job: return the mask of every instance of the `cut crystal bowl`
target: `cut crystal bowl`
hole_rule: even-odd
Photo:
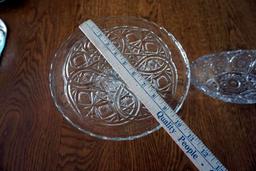
[[[206,55],[198,59],[191,64],[191,74],[192,72],[191,80],[192,84],[200,90],[206,94],[212,97],[222,100],[226,102],[242,104],[251,104],[256,102],[256,50],[237,50],[235,51],[228,51],[214,54]]]

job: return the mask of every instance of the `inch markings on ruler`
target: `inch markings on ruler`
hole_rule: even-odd
[[[172,138],[176,143],[193,163],[199,170],[208,171],[223,171],[227,170],[221,163],[210,151],[202,142],[190,129],[179,117],[173,110],[156,91],[149,82],[144,79],[143,77],[128,61],[98,27],[95,23],[90,20],[87,20],[79,26],[80,29],[107,61],[118,74],[127,85],[128,87],[146,107],[159,123]]]

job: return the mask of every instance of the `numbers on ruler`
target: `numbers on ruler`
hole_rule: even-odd
[[[187,136],[188,140],[192,142],[194,139],[195,138],[194,135],[190,134]]]
[[[118,52],[115,48],[113,51],[114,56],[115,55],[119,54],[118,53]]]
[[[224,171],[221,166],[217,166],[216,169],[218,171]]]
[[[144,88],[147,84],[145,83],[147,82],[143,82],[141,86]]]
[[[138,73],[134,72],[136,71],[132,71],[131,75],[134,76]]]
[[[208,156],[208,151],[205,149],[204,148],[201,152],[201,153],[204,158]]]
[[[103,43],[107,46],[110,44],[108,40],[109,39],[107,39],[104,37],[101,39]]]
[[[156,93],[152,94],[152,98],[155,99],[156,98],[156,94],[154,94]]]
[[[162,108],[163,111],[166,111],[168,108],[165,104]]]
[[[177,119],[175,123],[173,123],[177,126],[175,127],[179,127],[178,128],[182,126],[182,123],[178,120]]]
[[[225,171],[221,168],[223,167],[218,165],[215,170],[210,169],[212,170],[209,171]]]
[[[222,167],[224,167],[215,157],[215,160],[217,160],[216,163],[217,165],[216,170],[219,171],[224,171],[226,169]]]
[[[203,146],[201,146],[201,150],[197,149],[193,143],[191,142],[195,142],[198,144],[196,146],[203,145],[201,141],[193,133],[186,125],[184,122],[177,117],[175,113],[161,97],[157,98],[159,95],[151,85],[147,83],[141,75],[135,70],[133,68],[130,64],[122,55],[119,51],[108,39],[101,31],[98,27],[89,22],[88,24],[87,24],[95,34],[113,55],[119,62],[127,70],[129,74],[135,78],[135,80],[139,82],[140,87],[142,87],[148,94],[152,99],[156,99],[157,100],[152,100],[159,106],[160,110],[157,114],[158,119],[162,121],[162,122],[166,127],[169,131],[172,134],[176,132],[176,127],[180,130],[183,135],[180,137],[176,139],[179,141],[182,146],[186,154],[191,156],[193,159],[197,159],[199,154],[200,155],[206,159],[212,156],[211,152],[207,150],[207,148]],[[214,157],[215,158],[211,161],[216,160],[217,160],[216,167],[211,167],[218,171],[222,171],[224,167],[219,162],[218,164],[218,160]],[[168,112],[172,114],[168,117],[164,117]],[[202,162],[201,165],[202,166],[207,163]],[[92,25],[91,27],[89,26]]]
[[[126,65],[128,63],[125,59],[122,63],[124,65]]]
[[[113,56],[116,56],[120,53],[118,49],[112,44],[110,44],[112,43],[108,44],[108,47],[110,51],[115,55]]]

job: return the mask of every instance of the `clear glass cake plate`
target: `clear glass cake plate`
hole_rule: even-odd
[[[161,128],[158,123],[143,105],[130,90],[92,44],[78,28],[61,45],[54,56],[51,64],[49,78],[51,95],[58,110],[68,122],[81,131],[92,136],[103,139],[112,140],[130,140],[147,135]],[[190,72],[189,63],[185,52],[174,36],[163,28],[153,23],[140,18],[132,17],[104,17],[106,18],[92,19],[114,44],[145,79],[149,81],[158,92],[176,112],[180,109],[187,95],[190,83]]]

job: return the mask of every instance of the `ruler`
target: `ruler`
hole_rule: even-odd
[[[213,154],[202,142],[180,118],[173,110],[156,91],[149,82],[146,81],[143,77],[128,61],[121,53],[113,44],[104,34],[93,21],[87,20],[79,26],[80,29],[91,42],[103,56],[116,72],[118,73],[122,80],[126,83],[128,87],[146,107],[159,123],[171,137],[186,155],[193,163],[199,170],[208,171],[223,171],[227,170],[217,158]]]

